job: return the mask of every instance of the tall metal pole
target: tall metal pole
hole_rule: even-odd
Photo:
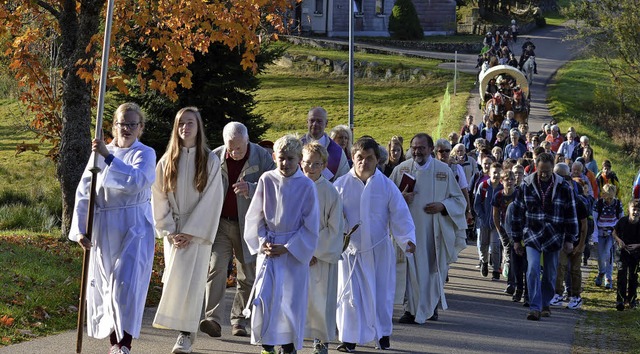
[[[354,62],[354,25],[353,21],[354,17],[354,10],[353,6],[354,0],[349,0],[349,67],[349,94],[348,103],[349,105],[348,110],[349,126],[351,130],[353,136],[354,126]]]
[[[111,33],[114,3],[114,0],[108,0],[107,6],[105,30],[103,45],[100,82],[97,111],[95,133],[95,139],[103,139],[102,129],[104,108],[104,99],[106,91],[106,86]],[[76,353],[81,353],[82,347],[84,325],[84,321],[86,310],[86,291],[88,276],[91,250],[84,249],[82,275],[81,279],[78,317],[77,322],[77,338]],[[96,193],[97,175],[100,171],[98,164],[98,154],[94,152],[92,155],[93,159],[93,164],[90,170],[92,175],[91,180],[89,202],[87,214],[86,229],[86,237],[91,241],[93,230],[93,223]]]
[[[457,65],[457,51],[455,51],[454,62],[454,96],[458,95],[457,94],[457,72],[458,74]]]

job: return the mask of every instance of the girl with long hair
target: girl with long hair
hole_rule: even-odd
[[[154,327],[173,329],[180,331],[172,353],[191,353],[191,347],[197,331],[204,300],[208,269],[212,246],[218,226],[223,200],[220,160],[207,146],[202,118],[197,108],[187,107],[180,110],[176,115],[167,149],[156,167],[156,181],[152,188],[156,236],[164,239],[165,270],[163,276],[163,292],[153,324]]]

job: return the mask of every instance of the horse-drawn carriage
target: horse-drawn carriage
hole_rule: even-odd
[[[479,91],[481,99],[481,109],[484,113],[489,115],[490,120],[495,123],[502,123],[508,111],[513,111],[515,120],[521,123],[527,123],[530,109],[530,101],[529,82],[524,74],[518,69],[512,66],[506,65],[498,65],[490,68],[483,72],[479,76]]]

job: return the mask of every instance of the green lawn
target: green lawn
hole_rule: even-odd
[[[410,82],[387,82],[378,80],[356,79],[354,91],[354,114],[355,136],[370,135],[384,145],[394,134],[409,137],[418,132],[426,132],[437,136],[437,127],[440,121],[442,133],[445,137],[449,132],[458,130],[466,110],[466,103],[473,81],[471,75],[462,75],[458,84],[458,95],[451,98],[450,106],[440,120],[440,105],[447,89],[447,85],[452,83],[453,73],[436,68],[439,61],[386,55],[362,54],[356,53],[357,60],[378,63],[382,66],[413,68],[421,68],[428,71],[426,80]],[[348,82],[346,77],[337,77],[317,72],[305,72],[273,66],[260,76],[261,86],[256,95],[257,101],[256,112],[263,115],[266,121],[272,124],[265,137],[272,140],[291,132],[306,133],[306,114],[310,108],[319,105],[327,109],[329,116],[328,130],[339,124],[348,124]],[[346,60],[345,53],[296,47],[289,50],[296,55],[301,52],[326,58]],[[452,85],[449,90],[452,94]]]

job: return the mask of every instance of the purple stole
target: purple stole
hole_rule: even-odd
[[[334,140],[329,139],[330,143],[327,149],[328,153],[328,160],[327,167],[335,176],[338,170],[340,163],[343,150],[338,144],[333,141]]]

